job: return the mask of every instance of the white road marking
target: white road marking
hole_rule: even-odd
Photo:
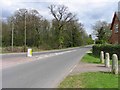
[[[77,50],[70,50],[72,51],[67,51],[55,53],[50,54],[46,55],[44,55],[36,56],[37,60],[49,57],[60,55],[67,53],[73,52]]]
[[[72,72],[77,65],[76,65],[70,70],[70,74]]]

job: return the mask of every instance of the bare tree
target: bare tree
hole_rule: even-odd
[[[93,31],[94,29],[93,34],[95,35],[97,35],[95,36],[99,39],[97,40],[102,40],[106,42],[108,42],[108,40],[111,34],[110,27],[110,25],[105,21],[98,21],[94,24],[96,25],[93,25]]]
[[[50,11],[54,18],[57,24],[57,28],[59,33],[59,48],[62,48],[62,44],[64,39],[63,38],[61,34],[63,29],[61,29],[65,26],[63,25],[67,25],[65,24],[73,20],[76,20],[76,15],[75,15],[68,11],[68,7],[67,7],[63,5],[57,5],[59,6],[54,5],[50,5],[48,8],[50,9]]]

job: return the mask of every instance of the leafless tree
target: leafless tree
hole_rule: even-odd
[[[50,11],[54,18],[57,24],[57,28],[59,33],[59,40],[60,48],[62,48],[62,43],[60,43],[64,41],[60,41],[64,39],[63,38],[61,34],[61,33],[63,29],[61,29],[65,26],[63,25],[67,25],[65,24],[73,20],[76,20],[76,15],[75,15],[68,11],[68,7],[67,7],[63,5],[51,5],[48,7],[50,10]],[[61,38],[62,38],[62,39],[61,40]]]

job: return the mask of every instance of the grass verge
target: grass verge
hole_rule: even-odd
[[[100,59],[96,57],[93,56],[92,53],[87,53],[81,60],[82,62],[91,63],[100,64]]]
[[[75,75],[69,76],[61,83],[60,82],[59,88],[118,88],[118,75],[110,74],[112,73],[98,72],[86,72],[88,73],[83,73]],[[119,76],[120,78],[120,75]]]
[[[87,63],[100,64],[100,59],[99,58],[94,56],[94,55],[91,54],[93,53],[88,53],[80,60],[83,62]],[[110,60],[110,64],[112,64],[112,60]],[[120,64],[120,59],[118,62],[119,66]]]
[[[22,52],[20,53],[24,52],[24,47],[16,46],[15,45],[12,52],[12,48],[10,47],[0,47],[0,54],[9,53],[18,53]],[[78,47],[74,47],[62,48],[61,49],[57,48],[50,48],[38,47],[40,48],[34,47],[27,47],[26,51],[27,53],[27,49],[30,48],[31,48],[33,52],[47,51],[52,50],[63,50],[75,48],[79,48]],[[81,47],[82,47],[82,46],[81,45]]]

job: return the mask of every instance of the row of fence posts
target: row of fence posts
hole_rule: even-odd
[[[117,54],[113,54],[112,57],[112,63],[111,72],[114,74],[118,74],[118,58]],[[101,51],[100,56],[100,62],[105,64],[105,67],[110,67],[110,57],[109,53],[105,53],[105,60],[104,57],[104,53],[105,52]]]

